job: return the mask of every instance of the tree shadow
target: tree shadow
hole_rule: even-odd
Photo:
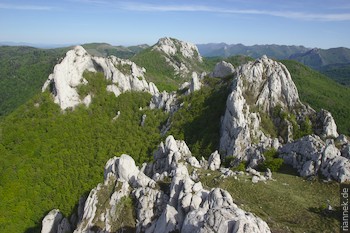
[[[334,210],[329,210],[323,207],[312,207],[308,208],[308,211],[316,214],[323,218],[330,219],[340,220],[341,218],[341,210],[340,206],[337,206],[332,209]]]
[[[297,169],[294,168],[290,165],[283,163],[279,169],[278,168],[278,173],[280,173],[293,176],[300,176],[298,172],[297,173]]]

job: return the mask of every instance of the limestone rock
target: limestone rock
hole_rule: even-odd
[[[178,213],[177,210],[173,207],[169,205],[167,205],[164,211],[160,217],[159,217],[154,230],[154,231],[151,232],[157,233],[161,233],[174,232],[175,230],[179,230],[177,215],[178,217]]]
[[[198,49],[194,44],[187,42],[180,41],[172,38],[166,37],[164,38],[159,39],[158,43],[155,45],[153,49],[161,51],[168,55],[174,55],[177,53],[181,54],[182,56],[186,58],[195,59],[202,62],[202,58],[199,54]]]
[[[173,113],[172,112],[176,111],[177,108],[176,101],[177,100],[176,93],[174,92],[169,93],[165,91],[161,92],[154,95],[153,94],[150,104],[150,108],[153,109],[161,109],[167,112]]]
[[[216,64],[214,69],[212,73],[209,74],[210,77],[214,77],[223,78],[233,74],[235,70],[234,66],[230,63],[223,61],[221,61]]]
[[[197,159],[193,157],[191,152],[185,142],[180,140],[175,140],[173,136],[169,135],[166,139],[164,145],[163,141],[159,146],[158,149],[154,154],[153,174],[157,173],[161,174],[165,172],[169,174],[173,171],[175,171],[177,166],[178,162],[182,159],[188,162],[193,166],[199,168],[200,165]]]
[[[83,74],[85,71],[96,72],[103,72],[106,79],[110,80],[113,84],[106,86],[107,90],[112,92],[117,96],[126,91],[144,91],[155,95],[159,93],[157,87],[152,83],[147,83],[144,77],[145,69],[138,67],[135,63],[112,56],[107,58],[99,57],[95,57],[88,54],[84,48],[80,46],[76,46],[75,48],[67,52],[63,60],[55,66],[53,73],[49,76],[42,89],[43,92],[51,87],[54,97],[55,103],[59,104],[62,110],[69,108],[73,108],[82,103],[87,106],[92,102],[92,97],[90,93],[86,96],[80,96],[78,92],[79,85],[88,85],[88,81],[83,78]]]
[[[98,184],[96,188],[92,189],[84,205],[83,213],[78,213],[79,224],[73,233],[94,232],[97,225],[99,232],[116,232],[115,222],[121,217],[116,215],[118,206],[123,197],[132,196],[135,201],[136,221],[136,232],[144,232],[148,233],[155,232],[168,233],[176,231],[183,232],[224,232],[237,230],[233,232],[270,232],[267,224],[257,217],[238,208],[231,196],[227,191],[218,188],[210,191],[204,189],[201,182],[192,180],[184,161],[191,161],[194,165],[199,166],[199,162],[192,157],[191,152],[184,141],[177,140],[172,136],[168,136],[163,144],[163,141],[154,155],[154,162],[149,164],[143,164],[141,170],[136,167],[135,162],[130,156],[125,154],[107,161],[104,172],[104,183]],[[68,221],[62,220],[62,216],[57,211],[51,214],[51,224],[57,220],[53,232],[61,232],[65,229],[70,230]],[[146,173],[159,181],[166,178],[171,179],[171,184],[161,183],[157,186],[153,184],[156,182],[144,174]],[[220,155],[216,152],[212,155],[211,164],[221,164],[215,162],[216,157]],[[48,228],[46,223],[43,233]]]
[[[63,216],[59,210],[57,209],[53,209],[55,210],[52,210],[46,215],[42,221],[42,228],[41,233],[57,233],[57,230],[59,225],[63,218]]]
[[[270,232],[270,229],[264,221],[250,213],[245,212],[234,204],[229,193],[217,188],[212,190],[209,194],[205,204],[200,208],[192,211],[188,213],[184,221],[181,232],[185,233],[204,232],[247,232]]]
[[[152,232],[155,227],[155,222],[152,220],[159,218],[165,208],[169,198],[164,192],[148,187],[141,187],[133,190],[133,195],[136,201],[137,226],[136,225],[137,232]]]
[[[254,167],[259,162],[263,160],[262,152],[265,148],[272,147],[278,147],[280,146],[276,139],[265,131],[260,130],[265,127],[262,122],[262,114],[266,117],[270,117],[272,120],[273,111],[276,107],[280,107],[285,111],[292,112],[296,109],[300,109],[300,112],[309,113],[307,107],[300,102],[297,89],[286,67],[280,63],[263,56],[263,57],[253,62],[248,63],[235,69],[232,87],[232,91],[227,98],[225,115],[222,120],[221,126],[220,149],[223,157],[230,156],[235,156],[238,161],[247,160],[250,167]]]
[[[72,232],[71,224],[69,222],[67,218],[63,218],[60,224],[59,224],[57,229],[57,233],[63,233]]]
[[[140,125],[142,128],[145,124],[145,123],[147,116],[146,114],[143,114],[141,120]]]
[[[209,169],[213,171],[219,169],[221,164],[220,153],[219,155],[218,151],[216,151],[212,153],[209,158],[208,163]]]
[[[337,131],[337,126],[330,112],[327,111],[322,109],[317,115],[316,123],[317,121],[318,125],[315,127],[317,127],[316,132],[320,137],[325,138],[329,138],[329,137],[333,138],[337,138],[339,135]]]
[[[296,168],[301,176],[310,176],[317,175],[319,171],[328,179],[338,180],[336,181],[343,182],[350,181],[350,160],[342,156],[339,150],[335,146],[333,140],[328,140],[327,143],[323,142],[320,137],[314,135],[310,135],[302,138],[292,143],[288,143],[279,150],[281,156],[284,160],[284,162],[291,165]]]
[[[270,169],[268,167],[266,173],[265,171],[265,176],[267,180],[272,180],[272,173]]]
[[[180,41],[176,39],[166,37],[160,39],[157,44],[152,47],[152,50],[159,51],[164,58],[167,64],[174,69],[174,75],[183,78],[187,78],[192,74],[190,73],[196,69],[193,67],[192,63],[202,63],[202,58],[199,53],[197,48],[194,44],[186,42]]]
[[[186,93],[188,94],[192,93],[196,91],[200,90],[202,85],[198,77],[197,73],[193,72],[192,75],[192,77],[188,92]]]

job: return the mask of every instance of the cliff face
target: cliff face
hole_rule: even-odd
[[[250,62],[236,69],[232,86],[232,91],[229,95],[226,102],[227,108],[222,123],[221,129],[220,150],[223,155],[229,156],[233,155],[241,159],[248,159],[252,156],[256,156],[258,160],[259,147],[278,147],[279,141],[267,132],[263,127],[266,127],[262,121],[262,117],[272,119],[274,109],[278,107],[284,111],[289,112],[295,112],[295,109],[299,108],[298,114],[306,111],[306,107],[300,102],[296,86],[294,84],[288,71],[284,65],[270,59],[265,56],[259,59],[254,62]],[[253,153],[250,148],[256,149]]]
[[[161,55],[165,58],[166,63],[171,67],[172,67],[174,71],[174,75],[183,78],[190,76],[194,70],[193,66],[197,64],[202,63],[203,60],[201,56],[198,51],[198,48],[193,44],[188,42],[184,42],[173,38],[166,37],[160,39],[151,49],[155,51],[159,51]]]

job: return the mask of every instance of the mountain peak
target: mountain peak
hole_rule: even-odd
[[[189,59],[193,59],[197,60],[201,62],[202,58],[199,53],[197,46],[189,42],[187,42],[181,41],[173,38],[167,37],[166,37],[159,39],[159,40],[153,49],[164,52],[166,54],[170,56],[178,54],[182,55],[184,57]]]
[[[83,102],[87,107],[90,104],[92,96],[91,92],[84,96],[80,96],[78,89],[83,85],[88,85],[89,81],[85,79],[83,75],[85,71],[95,72],[102,71],[106,79],[111,81],[110,85],[106,86],[107,91],[113,92],[117,96],[126,91],[134,90],[137,91],[144,91],[153,94],[159,93],[157,88],[153,83],[149,83],[145,80],[144,73],[147,71],[143,68],[139,67],[134,63],[128,60],[118,58],[114,56],[111,56],[107,58],[91,56],[82,46],[77,46],[66,53],[66,55],[60,63],[55,66],[53,73],[49,76],[42,89],[42,91],[47,90],[49,86],[53,87],[53,92],[55,103],[59,104],[62,110],[69,108],[73,108]]]

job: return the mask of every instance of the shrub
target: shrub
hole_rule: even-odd
[[[223,166],[227,168],[231,167],[232,165],[231,166],[232,162],[237,158],[234,156],[228,156],[226,157],[225,157],[222,163]]]
[[[265,158],[265,161],[261,164],[259,166],[259,170],[263,170],[264,171],[268,168],[273,172],[278,171],[280,167],[281,167],[283,163],[283,159],[279,158],[278,157],[278,153],[275,148],[271,148],[271,149],[264,152],[263,154]]]

